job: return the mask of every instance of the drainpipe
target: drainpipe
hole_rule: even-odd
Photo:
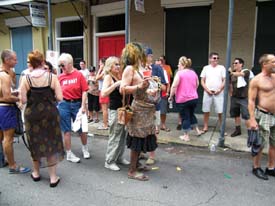
[[[125,43],[126,45],[129,41],[129,0],[125,0]]]
[[[228,24],[227,41],[226,60],[226,77],[225,81],[224,98],[223,108],[222,123],[220,133],[219,141],[217,146],[221,147],[225,147],[224,143],[225,141],[224,135],[226,123],[227,105],[228,97],[229,81],[229,77],[228,68],[230,67],[231,57],[232,36],[232,28],[233,20],[234,4],[234,0],[229,0],[229,5]]]
[[[48,48],[49,50],[53,50],[53,43],[52,28],[52,20],[51,5],[51,0],[47,0],[48,6]]]

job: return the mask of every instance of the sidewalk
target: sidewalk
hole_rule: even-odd
[[[211,116],[209,122],[209,127],[208,132],[198,137],[196,135],[196,131],[191,131],[190,136],[190,141],[188,142],[182,141],[179,137],[183,132],[176,130],[177,125],[178,113],[168,113],[166,123],[167,127],[172,131],[168,132],[161,130],[160,131],[159,135],[157,135],[159,143],[164,143],[162,144],[171,143],[182,144],[194,146],[199,147],[208,147],[213,144],[217,144],[220,136],[219,129],[220,128],[216,128],[217,122],[217,117]],[[242,123],[242,135],[233,138],[229,135],[235,130],[234,119],[228,117],[226,121],[226,125],[225,132],[229,133],[225,138],[225,146],[235,151],[250,152],[250,148],[247,147],[247,131],[243,120]],[[97,127],[102,124],[102,121],[98,123],[89,123],[89,132],[93,134],[98,135],[108,136],[108,130],[98,130]],[[197,117],[200,129],[202,129],[203,121],[203,114],[197,114],[196,117]],[[266,149],[265,147],[264,153],[266,153]],[[102,119],[100,115],[100,121]]]

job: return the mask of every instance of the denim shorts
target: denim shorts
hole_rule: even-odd
[[[2,131],[14,128],[16,128],[17,123],[16,118],[16,110],[15,106],[0,106],[0,130]]]
[[[81,107],[81,102],[69,102],[62,100],[58,105],[58,109],[60,114],[61,120],[61,128],[62,132],[71,132],[72,130],[72,123],[75,119],[78,112]],[[79,132],[81,132],[80,130]]]

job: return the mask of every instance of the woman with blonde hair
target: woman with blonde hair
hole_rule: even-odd
[[[133,100],[132,104],[133,112],[133,116],[131,120],[127,125],[128,132],[127,139],[127,146],[131,149],[130,158],[130,167],[128,173],[128,178],[143,181],[149,180],[148,176],[147,176],[137,170],[141,170],[145,171],[146,168],[142,167],[138,168],[138,159],[140,152],[145,152],[143,153],[154,151],[157,147],[155,131],[154,117],[155,113],[155,104],[151,102],[151,97],[157,95],[160,91],[160,85],[157,86],[157,88],[148,88],[152,77],[146,77],[142,74],[147,70],[144,67],[146,60],[145,54],[143,49],[140,44],[136,43],[130,43],[123,49],[121,58],[122,64],[124,69],[122,77],[122,81],[120,87],[120,93],[133,94]]]
[[[192,63],[191,59],[184,56],[179,58],[178,67],[178,71],[175,77],[171,88],[171,92],[168,100],[171,101],[174,95],[181,118],[182,124],[182,128],[185,134],[179,137],[182,141],[190,141],[189,135],[189,131],[195,128],[197,132],[197,136],[202,134],[197,125],[197,119],[195,115],[195,110],[198,100],[198,95],[197,90],[199,83],[198,77],[194,70],[191,67]]]
[[[105,63],[104,69],[105,75],[103,83],[102,93],[102,97],[106,97],[109,96],[109,120],[110,124],[109,131],[109,140],[108,142],[105,163],[105,168],[115,171],[121,170],[120,169],[117,164],[129,165],[129,163],[123,156],[125,148],[126,138],[126,134],[125,126],[118,123],[117,120],[118,115],[117,110],[120,107],[122,107],[122,96],[119,91],[121,82],[121,72],[119,60],[117,57],[109,57]]]
[[[31,177],[35,182],[40,181],[40,172],[39,168],[46,166],[48,167],[50,178],[50,187],[56,187],[61,179],[56,174],[56,167],[58,162],[64,159],[64,152],[62,136],[60,126],[60,118],[59,113],[56,107],[56,101],[61,101],[63,97],[60,85],[56,75],[48,72],[44,69],[45,60],[43,54],[36,50],[28,53],[28,58],[33,71],[25,76],[23,76],[20,88],[21,94],[21,99],[22,103],[27,103],[24,114],[25,120],[25,128],[28,141],[33,162],[33,170]]]

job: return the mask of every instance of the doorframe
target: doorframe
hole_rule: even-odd
[[[105,4],[93,6],[91,8],[91,12],[93,24],[93,58],[92,56],[93,64],[94,66],[98,67],[98,38],[108,36],[125,35],[125,30],[116,31],[110,32],[97,32],[97,21],[98,17],[110,16],[120,14],[125,14],[125,2],[123,1],[118,1],[120,2],[116,2]]]

